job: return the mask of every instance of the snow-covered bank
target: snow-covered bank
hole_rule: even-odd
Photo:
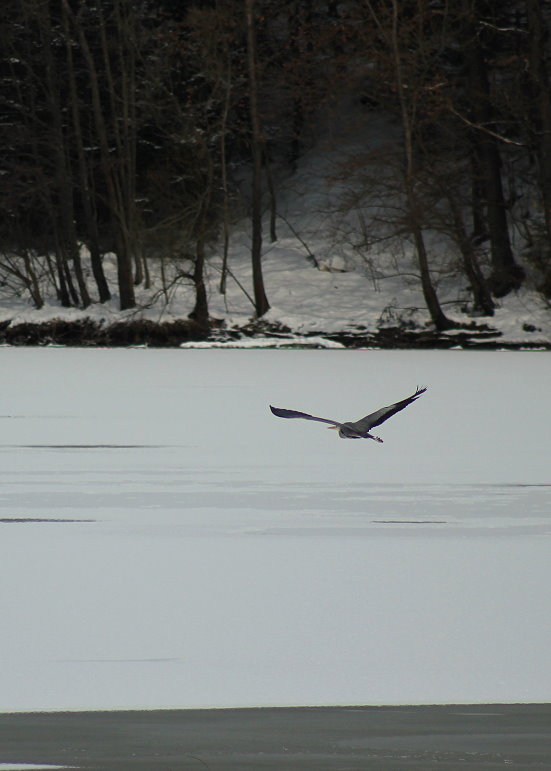
[[[549,701],[551,610],[548,595],[551,548],[551,457],[548,401],[551,361],[542,353],[327,351],[187,351],[28,349],[1,348],[0,386],[3,393],[0,540],[2,638],[0,642],[1,711],[322,704],[367,704]],[[269,402],[348,420],[407,395],[417,382],[430,388],[420,400],[378,430],[385,443],[343,441],[318,424],[275,420],[268,411]]]
[[[458,284],[450,293],[450,316],[459,326],[440,334],[429,324],[419,287],[399,277],[372,282],[360,269],[337,273],[318,269],[305,259],[295,239],[285,238],[268,250],[264,260],[266,284],[272,308],[259,322],[252,321],[253,309],[241,286],[251,284],[248,246],[244,237],[235,243],[231,259],[232,271],[239,276],[240,285],[230,280],[226,296],[217,292],[218,260],[214,256],[209,266],[209,306],[213,323],[208,331],[186,318],[194,303],[192,287],[185,283],[179,284],[165,304],[151,299],[159,293],[159,287],[139,291],[139,308],[129,311],[117,311],[117,298],[104,305],[97,304],[85,309],[62,309],[52,303],[39,310],[29,308],[20,298],[0,299],[0,341],[15,345],[42,345],[47,344],[116,346],[138,344],[160,347],[194,343],[232,346],[265,347],[271,343],[278,344],[331,347],[337,343],[347,347],[414,348],[551,348],[551,311],[538,292],[525,289],[500,300],[494,317],[474,319],[460,311],[462,293]]]
[[[525,321],[521,328],[518,317],[505,318],[504,330],[500,331],[499,326],[483,321],[465,320],[452,329],[440,333],[430,325],[394,324],[354,325],[343,320],[342,328],[314,330],[304,326],[296,330],[279,321],[257,320],[243,317],[242,322],[230,325],[222,319],[215,319],[211,325],[204,326],[184,317],[176,317],[159,321],[138,310],[109,318],[99,309],[83,311],[73,311],[67,316],[51,309],[44,320],[36,320],[35,314],[30,314],[28,322],[25,314],[0,322],[0,344],[23,346],[60,345],[78,347],[123,347],[128,346],[210,348],[299,348],[408,349],[521,350],[551,350],[551,336],[544,332],[544,328]]]

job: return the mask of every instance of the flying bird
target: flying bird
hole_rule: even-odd
[[[372,439],[382,444],[382,439],[370,433],[371,429],[381,424],[398,412],[404,409],[422,395],[427,389],[418,387],[415,393],[411,396],[386,407],[380,409],[362,418],[356,422],[346,422],[342,423],[332,420],[314,416],[303,412],[270,406],[271,412],[276,416],[282,418],[299,418],[331,424],[327,428],[338,430],[340,438],[357,439],[361,438]]]

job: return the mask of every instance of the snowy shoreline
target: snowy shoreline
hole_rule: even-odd
[[[536,350],[551,350],[551,340],[539,336],[537,330],[531,333],[535,339],[504,339],[501,332],[486,325],[466,327],[440,332],[434,329],[404,329],[400,327],[324,332],[297,332],[264,322],[228,329],[221,327],[206,328],[190,319],[178,319],[161,322],[140,318],[121,320],[108,324],[83,315],[79,319],[54,318],[39,322],[5,320],[0,323],[0,343],[15,346],[32,346],[57,345],[72,347],[121,347],[139,345],[157,348],[244,348],[395,349]]]

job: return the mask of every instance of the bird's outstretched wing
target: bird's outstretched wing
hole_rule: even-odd
[[[361,433],[365,433],[369,431],[373,428],[381,424],[398,412],[402,410],[422,395],[427,389],[418,387],[415,393],[411,396],[386,407],[384,407],[366,416],[358,421],[354,424],[355,428]]]
[[[300,418],[329,424],[335,426],[339,426],[342,424],[336,421],[314,416],[303,412],[281,408],[274,407],[270,405],[270,410],[275,416],[283,418]]]

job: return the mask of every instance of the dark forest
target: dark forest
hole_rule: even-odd
[[[452,325],[441,306],[431,278],[431,255],[424,238],[427,228],[441,228],[454,241],[476,314],[492,316],[495,300],[521,287],[528,263],[545,298],[551,298],[551,164],[550,3],[539,0],[372,0],[284,2],[273,0],[229,0],[209,2],[105,0],[9,0],[1,6],[0,278],[4,285],[27,291],[37,309],[42,306],[45,282],[54,289],[60,305],[82,307],[109,300],[113,291],[102,268],[105,252],[115,253],[121,309],[135,307],[135,286],[149,284],[151,263],[163,253],[180,262],[182,278],[194,284],[196,301],[190,316],[203,325],[210,323],[203,268],[213,242],[226,250],[236,210],[245,210],[251,221],[254,308],[258,318],[270,307],[261,276],[262,221],[277,182],[270,170],[275,163],[292,174],[306,148],[314,141],[318,115],[332,108],[335,95],[346,91],[366,109],[393,115],[402,130],[394,177],[405,202],[399,226],[414,243],[423,294],[433,325],[440,331]],[[513,205],[527,245],[524,255],[516,254],[509,239]],[[233,180],[236,167],[250,169],[250,193],[244,201]],[[86,246],[90,266],[82,264],[82,245]],[[358,163],[370,164],[368,148]]]

